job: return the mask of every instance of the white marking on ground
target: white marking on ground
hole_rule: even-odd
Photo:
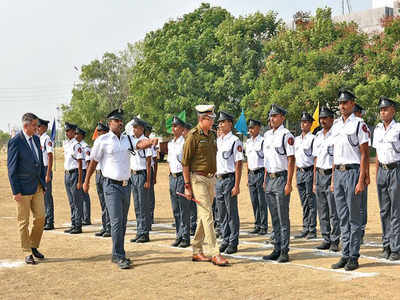
[[[16,217],[2,216],[0,216],[1,219],[12,219],[16,220]]]
[[[0,260],[0,269],[3,268],[15,268],[20,267],[26,264],[22,261],[16,261],[4,260]]]

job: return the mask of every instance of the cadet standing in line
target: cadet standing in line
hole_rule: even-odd
[[[151,163],[151,175],[149,196],[150,198],[150,208],[151,222],[150,229],[151,231],[151,227],[154,222],[155,199],[155,192],[154,187],[157,181],[156,182],[158,167],[157,154],[157,150],[156,146],[152,146],[151,149],[152,154]],[[144,133],[145,137],[149,138],[152,131],[152,126],[146,122],[145,125],[145,129]]]
[[[198,202],[198,222],[196,232],[192,243],[193,249],[192,261],[197,262],[211,262],[219,266],[225,266],[229,262],[219,254],[213,223],[212,206],[213,199],[215,192],[215,180],[214,175],[216,171],[216,157],[217,149],[215,132],[211,131],[215,116],[214,109],[214,105],[197,105],[196,109],[198,116],[198,125],[190,131],[185,141],[182,162],[185,185],[185,195],[188,200],[195,198]],[[211,258],[204,255],[203,248],[204,241],[206,241]]]
[[[366,185],[364,190],[362,193],[361,211],[362,219],[363,220],[361,230],[362,230],[361,243],[362,245],[364,239],[366,226],[367,222],[368,212],[367,213],[368,191],[368,186],[370,183],[370,181],[369,166],[366,170],[366,178],[365,183]],[[362,118],[365,113],[365,110],[360,105],[356,103],[354,109],[354,113],[356,117]],[[369,139],[368,145],[371,146],[371,138],[369,138]],[[369,132],[369,137],[370,137],[370,130]],[[369,163],[369,158],[368,160],[368,165]]]
[[[301,118],[301,134],[295,138],[295,148],[296,170],[296,178],[297,186],[303,210],[303,230],[294,238],[302,238],[313,239],[317,237],[316,232],[316,222],[317,212],[315,195],[313,191],[313,177],[314,163],[313,148],[315,136],[310,131],[314,119],[308,112],[303,112]]]
[[[237,252],[239,237],[240,222],[238,210],[237,197],[240,192],[240,182],[242,173],[243,147],[242,143],[237,136],[232,133],[233,123],[233,116],[225,112],[221,111],[218,121],[218,126],[221,131],[221,135],[217,140],[217,160],[216,203],[221,214],[222,218],[222,242],[220,249],[220,253],[232,254]]]
[[[53,162],[53,155],[54,151],[53,147],[53,143],[47,133],[48,125],[49,121],[39,119],[38,124],[38,133],[40,137],[40,141],[46,175],[45,179],[46,183],[46,188],[44,197],[45,203],[45,209],[46,217],[45,221],[44,230],[54,230],[54,203],[52,193],[52,184],[53,174],[52,170]]]
[[[333,269],[343,268],[347,271],[356,270],[359,266],[358,261],[360,248],[362,219],[361,213],[361,195],[365,187],[366,171],[368,167],[368,150],[369,130],[363,120],[355,116],[353,112],[355,101],[355,97],[350,91],[340,90],[338,100],[341,117],[334,122],[332,129],[332,137],[330,145],[334,147],[334,159],[333,170],[334,174],[332,177],[331,190],[334,194],[337,210],[340,220],[342,247],[342,256],[339,262],[332,265]]]
[[[193,236],[194,236],[196,230],[197,224],[197,206],[195,202],[194,201],[190,201],[190,235]],[[193,127],[192,124],[186,122],[184,125],[184,129],[182,135],[184,138],[185,140],[187,135],[192,128]]]
[[[183,154],[183,146],[185,141],[182,135],[185,123],[180,119],[174,115],[172,122],[172,132],[174,136],[172,140],[168,144],[168,158],[167,160],[169,164],[169,187],[171,202],[176,228],[176,240],[171,246],[185,248],[190,245],[190,207],[191,202],[182,196],[177,195],[177,193],[184,193],[184,181],[181,162]]]
[[[264,143],[264,153],[265,175],[264,182],[267,202],[270,209],[274,235],[274,249],[271,254],[263,257],[264,260],[276,260],[281,263],[289,262],[290,223],[289,216],[289,210],[290,194],[292,190],[292,180],[295,166],[294,147],[294,138],[290,131],[282,125],[285,120],[286,110],[274,104],[273,104],[269,114],[270,118],[270,124],[272,129],[267,131],[264,136],[264,140],[269,142]]]
[[[322,250],[329,250],[336,252],[339,250],[340,234],[340,225],[338,216],[333,192],[330,189],[332,173],[333,157],[333,147],[328,143],[332,135],[332,127],[334,119],[334,113],[326,107],[322,107],[319,116],[319,122],[323,129],[317,133],[314,140],[313,155],[315,157],[314,172],[314,180],[313,191],[315,192],[317,200],[317,207],[321,233],[324,241],[315,248]]]
[[[376,150],[377,154],[376,159],[376,176],[377,190],[380,209],[380,215],[383,233],[383,252],[381,257],[395,261],[400,259],[400,203],[399,199],[400,191],[400,124],[393,119],[396,113],[397,103],[386,97],[381,97],[379,102],[380,118],[382,122],[377,125],[374,131],[374,137],[373,146]]]
[[[151,149],[142,150],[136,149],[131,153],[130,162],[131,169],[132,193],[134,200],[134,204],[137,226],[137,236],[129,241],[134,242],[141,243],[150,242],[149,233],[151,225],[151,214],[150,210],[151,206],[150,199],[151,173],[151,165],[152,153]],[[144,135],[145,122],[138,118],[134,118],[132,123],[134,136],[138,141],[145,140],[149,140]]]
[[[75,138],[75,131],[77,127],[76,125],[65,122],[65,132],[68,139],[63,143],[64,153],[64,161],[65,177],[64,175],[65,186],[71,210],[71,227],[65,230],[64,233],[78,234],[82,233],[82,226],[83,204],[81,194],[83,173],[82,170],[82,162],[84,158],[83,150],[78,142]]]
[[[257,120],[249,119],[248,123],[249,133],[250,136],[245,145],[247,160],[248,187],[255,220],[255,225],[254,230],[249,233],[264,235],[267,234],[268,228],[268,206],[265,197],[265,192],[263,188],[265,170],[264,167],[264,152],[263,154],[264,139],[260,134],[261,122]]]
[[[82,182],[86,181],[85,180],[87,167],[89,165],[90,161],[90,150],[91,150],[87,143],[82,139],[84,139],[86,135],[86,131],[78,127],[76,129],[76,133],[75,138],[81,146],[84,158],[82,161],[82,174],[83,172]],[[82,225],[91,225],[91,208],[90,197],[88,193],[85,193],[82,189],[81,191],[81,195],[83,204]]]
[[[111,229],[110,218],[107,207],[105,202],[105,198],[103,186],[104,178],[101,168],[101,164],[99,161],[96,167],[96,188],[100,203],[102,214],[102,229],[98,232],[95,233],[95,236],[111,237]],[[100,122],[99,122],[97,127],[98,137],[109,132],[108,126]],[[90,161],[93,159],[93,153],[91,153]],[[97,138],[94,143],[99,142]]]
[[[130,259],[126,258],[126,254],[124,248],[124,239],[126,230],[127,218],[130,202],[130,174],[129,153],[136,149],[142,149],[157,143],[157,139],[139,140],[129,135],[123,135],[123,112],[120,108],[111,112],[107,117],[109,121],[110,132],[99,137],[94,146],[92,152],[92,159],[89,167],[83,188],[85,192],[89,192],[90,179],[95,170],[98,163],[100,162],[103,176],[103,185],[106,205],[110,216],[112,241],[113,244],[111,261],[119,266],[120,269],[129,269],[132,263]]]

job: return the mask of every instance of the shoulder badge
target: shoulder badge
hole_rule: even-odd
[[[80,153],[82,153],[82,150],[80,146],[78,149],[79,154]]]
[[[51,147],[52,147],[52,143],[49,139],[48,146]]]
[[[365,125],[367,124],[363,124],[362,129],[364,132],[368,133],[369,131],[367,126]]]
[[[288,142],[288,144],[292,146],[294,143],[294,138],[293,137],[289,137]]]
[[[240,152],[244,151],[243,150],[241,145],[238,145],[237,147],[237,151]]]

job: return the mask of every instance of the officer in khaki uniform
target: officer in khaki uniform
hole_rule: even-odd
[[[215,189],[216,155],[217,150],[216,143],[216,135],[211,129],[215,118],[214,105],[199,105],[195,107],[198,114],[198,125],[190,131],[185,140],[182,162],[185,187],[185,197],[189,200],[195,200],[199,202],[197,206],[198,222],[196,232],[193,241],[193,252],[192,261],[199,262],[211,262],[219,266],[227,265],[228,261],[219,254],[219,249],[217,245],[212,212],[212,205]],[[203,246],[204,240],[207,244],[212,258],[207,257],[203,253]]]

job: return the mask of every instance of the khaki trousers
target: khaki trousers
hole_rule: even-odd
[[[39,184],[38,188],[35,194],[31,195],[23,195],[20,201],[16,201],[17,205],[17,218],[20,237],[21,241],[21,245],[23,252],[31,253],[32,252],[31,248],[39,248],[40,243],[43,231],[45,220],[44,193],[42,186]],[[30,235],[28,229],[29,223],[30,211],[32,211],[33,217],[33,225]]]
[[[207,254],[211,256],[219,255],[219,249],[217,244],[215,231],[214,228],[214,222],[212,212],[212,205],[215,192],[215,178],[210,178],[192,173],[191,180],[194,198],[199,202],[197,206],[197,226],[193,241],[192,240],[193,254],[203,253],[203,244],[206,243],[208,248]]]

